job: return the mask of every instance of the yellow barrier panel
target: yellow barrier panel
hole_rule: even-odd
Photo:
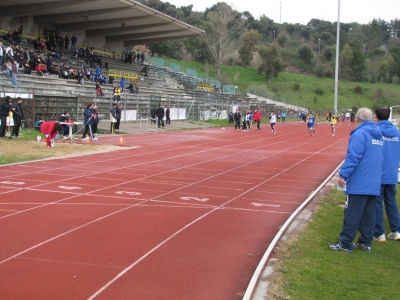
[[[137,73],[122,71],[118,70],[110,69],[108,73],[108,76],[113,76],[115,79],[124,77],[126,79],[137,80],[138,78],[138,77]]]
[[[213,85],[205,84],[197,84],[196,87],[196,89],[205,91],[209,91],[213,92],[214,91],[214,87]]]

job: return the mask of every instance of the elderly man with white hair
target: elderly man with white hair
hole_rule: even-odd
[[[382,166],[383,137],[381,132],[378,127],[372,121],[372,111],[367,108],[360,108],[356,115],[356,122],[361,124],[351,132],[346,157],[344,163],[339,172],[338,186],[345,189],[346,199],[343,224],[339,242],[328,245],[330,249],[348,252],[352,252],[353,247],[369,252],[371,251],[371,243],[374,235],[375,221],[375,211],[377,198],[380,194]],[[352,243],[358,230],[360,234],[358,242]]]

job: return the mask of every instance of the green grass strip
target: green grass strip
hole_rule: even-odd
[[[282,253],[282,258],[277,271],[279,286],[268,299],[323,299],[327,300],[346,299],[399,299],[399,292],[396,288],[399,282],[400,266],[400,241],[388,240],[384,243],[373,241],[371,253],[356,249],[349,253],[331,250],[326,246],[330,243],[338,241],[343,221],[343,206],[345,199],[344,193],[334,190],[324,198],[318,210],[302,231],[288,243],[287,248]],[[390,232],[387,220],[385,220],[386,234]]]

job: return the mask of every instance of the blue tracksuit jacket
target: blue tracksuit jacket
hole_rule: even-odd
[[[351,132],[345,161],[339,172],[340,177],[346,180],[346,194],[365,195],[380,195],[382,164],[383,143],[382,134],[378,126],[371,121],[366,121],[360,125]]]

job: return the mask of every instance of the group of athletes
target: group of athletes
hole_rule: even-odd
[[[240,109],[237,109],[235,115],[230,112],[229,117],[229,124],[235,122],[235,130],[239,130],[242,127],[242,131],[248,131],[256,124],[258,129],[260,129],[261,114],[260,110],[257,110],[253,113],[248,110],[242,116]],[[313,113],[309,113],[309,114],[306,120],[308,131],[311,137],[316,131],[316,123],[318,119],[314,117]],[[276,134],[275,126],[277,122],[277,115],[272,111],[269,116],[269,120],[272,133]],[[332,137],[334,137],[335,131],[335,127],[338,121],[338,120],[335,114],[332,115],[329,121],[331,127]],[[239,122],[242,121],[242,126]]]

